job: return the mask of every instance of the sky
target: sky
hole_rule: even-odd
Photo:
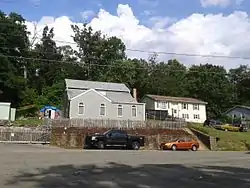
[[[22,15],[27,21],[28,30],[33,34],[36,32],[40,34],[44,26],[54,27],[55,35],[55,39],[58,45],[64,45],[69,44],[74,48],[76,48],[71,37],[73,33],[70,26],[72,24],[76,24],[80,26],[84,23],[88,23],[95,31],[99,31],[109,36],[116,36],[122,39],[127,48],[127,53],[128,57],[147,58],[152,54],[148,52],[163,52],[158,54],[158,60],[167,60],[171,58],[176,58],[186,65],[205,63],[210,63],[224,66],[227,68],[233,68],[241,64],[250,64],[250,59],[226,58],[188,56],[184,54],[223,56],[250,57],[250,0],[0,0],[0,9],[6,13],[12,12],[16,12]],[[33,28],[36,24],[36,30]]]

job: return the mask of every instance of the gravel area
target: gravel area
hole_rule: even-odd
[[[250,187],[250,153],[242,152],[222,152],[200,151],[195,152],[189,151],[136,151],[129,151],[109,150],[105,151],[87,150],[68,150],[49,146],[35,145],[0,144],[0,182],[1,188],[60,188],[68,187],[101,188],[161,188],[172,187],[176,188],[201,187],[217,187],[238,187],[242,188],[246,187]]]

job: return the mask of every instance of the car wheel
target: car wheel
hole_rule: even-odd
[[[104,149],[105,147],[104,142],[103,141],[99,141],[98,144],[98,149]]]
[[[177,149],[176,145],[172,145],[171,149],[174,151],[178,150]]]
[[[133,142],[132,145],[132,149],[135,150],[139,150],[140,148],[140,144],[137,142]]]
[[[192,151],[197,151],[197,146],[193,145],[192,147]]]

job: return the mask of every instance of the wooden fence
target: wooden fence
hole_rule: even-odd
[[[186,127],[187,123],[184,121],[164,121],[154,120],[138,121],[124,120],[96,119],[56,119],[54,120],[47,120],[46,124],[48,124],[52,125],[52,127],[94,127],[113,128],[156,128],[175,129],[181,129]]]
[[[0,142],[9,143],[49,143],[51,138],[51,131],[50,129],[38,128],[32,128],[14,127],[0,127]]]

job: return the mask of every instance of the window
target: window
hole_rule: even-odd
[[[182,105],[182,109],[188,109],[188,104],[183,103]]]
[[[100,114],[101,116],[105,116],[106,114],[106,109],[105,104],[101,104],[100,107]]]
[[[176,109],[175,109],[173,109],[173,113],[175,113],[176,115],[177,111]]]
[[[157,101],[157,108],[166,109],[167,107],[167,103],[164,101]]]
[[[122,105],[118,105],[117,111],[118,115],[118,117],[122,117],[123,115],[123,109]]]
[[[136,117],[137,115],[137,111],[136,106],[132,106],[132,117]]]
[[[79,115],[83,115],[84,113],[84,105],[81,101],[81,103],[79,103],[78,108],[78,113]]]
[[[156,101],[157,108],[159,108],[160,104],[160,101]]]
[[[189,114],[182,114],[182,118],[185,119],[189,119]]]
[[[166,109],[167,105],[165,101],[161,103],[162,109]]]
[[[194,114],[194,119],[200,119],[200,118],[199,114]]]
[[[193,106],[193,110],[199,110],[199,105],[198,104],[194,104]]]
[[[111,137],[115,137],[126,138],[127,137],[127,133],[123,131],[118,130],[116,131],[111,131],[110,134]]]

